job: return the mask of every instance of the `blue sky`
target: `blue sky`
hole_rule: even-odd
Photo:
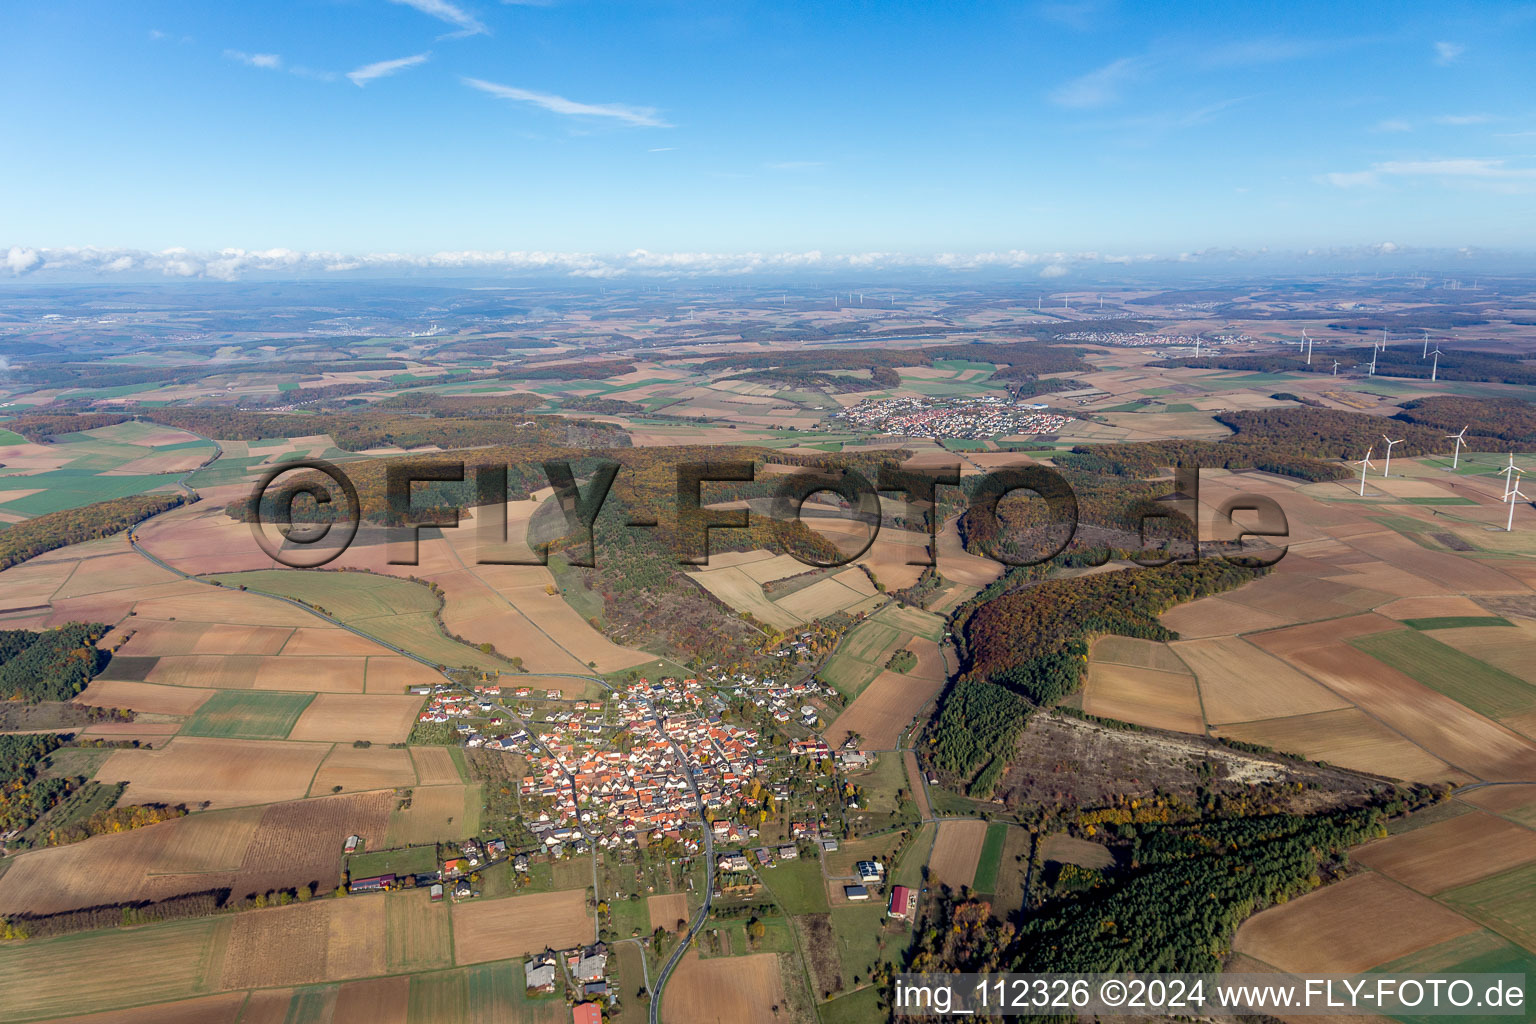
[[[36,262],[14,246],[428,254],[450,251],[597,253],[871,253],[1175,254],[1211,248],[1294,250],[1377,245],[1529,249],[1536,217],[1536,6],[1428,3],[1140,4],[1081,2],[939,4],[426,0],[264,0],[260,3],[15,0],[0,15],[0,253],[17,272]]]

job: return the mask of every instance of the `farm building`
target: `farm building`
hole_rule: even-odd
[[[869,893],[867,888],[863,885],[844,885],[844,891],[845,897],[851,901],[864,901],[869,899]]]
[[[915,891],[905,886],[896,885],[892,889],[888,909],[888,917],[900,920],[910,920],[915,909],[916,899]]]
[[[861,880],[866,883],[878,883],[884,876],[884,867],[878,861],[857,861],[856,870]]]
[[[433,883],[430,888],[430,902],[441,902],[444,897],[444,889],[442,883]]]
[[[554,989],[557,973],[557,963],[553,954],[547,951],[545,953],[534,955],[525,962],[525,988],[536,991],[550,992]]]
[[[590,1002],[577,1004],[573,1008],[573,1024],[602,1024],[601,1012],[598,1004]]]
[[[349,893],[385,891],[395,888],[397,875],[391,874],[353,880],[349,884]]]

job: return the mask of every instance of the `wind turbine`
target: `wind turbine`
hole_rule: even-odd
[[[1376,370],[1377,352],[1373,345],[1373,357],[1369,369],[1369,376],[1374,377]]]
[[[1455,439],[1455,444],[1453,454],[1453,471],[1457,468],[1459,457],[1459,450],[1464,444],[1464,436],[1466,431],[1470,425],[1463,427],[1461,431],[1453,435],[1445,435],[1445,439]]]
[[[1312,358],[1312,341],[1308,334],[1307,329],[1303,328],[1303,336],[1306,346],[1306,364],[1310,367]]]
[[[1390,461],[1393,446],[1398,443],[1402,443],[1403,439],[1392,440],[1383,434],[1383,438],[1387,443],[1387,454],[1383,474],[1384,479],[1389,475]]]
[[[1332,374],[1337,377],[1337,371],[1340,364],[1339,360],[1335,359],[1333,361],[1333,367]]]
[[[1195,358],[1199,358],[1200,349],[1201,343],[1201,337],[1197,335],[1195,342]]]
[[[1496,475],[1501,475],[1506,476],[1506,489],[1502,500],[1507,499],[1510,490],[1513,485],[1516,478],[1516,474],[1522,474],[1524,471],[1515,466],[1513,460],[1513,453],[1509,453],[1509,461],[1507,466]]]
[[[1519,490],[1520,475],[1518,469],[1507,496],[1509,504],[1509,512],[1506,527],[1506,532],[1512,532],[1513,516],[1516,500],[1531,500]]]
[[[1363,498],[1365,487],[1367,471],[1374,466],[1371,460],[1371,455],[1375,449],[1369,448],[1364,458],[1352,464],[1361,466],[1361,473],[1359,494]]]
[[[1384,327],[1382,333],[1382,337],[1380,345],[1381,350],[1385,350],[1387,346],[1388,336],[1387,328]]]
[[[1423,350],[1421,354],[1421,358],[1428,358],[1429,333],[1426,328],[1424,331]]]
[[[1434,358],[1432,369],[1431,381],[1435,382],[1437,378],[1438,366],[1438,359],[1443,353],[1439,350],[1438,346],[1431,354]]]

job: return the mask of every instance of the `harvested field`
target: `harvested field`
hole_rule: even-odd
[[[772,1011],[772,1006],[784,1007],[786,998],[776,954],[766,953],[737,957],[700,959],[696,951],[690,951],[681,959],[664,992],[662,1010],[667,1018],[698,1024],[775,1024],[779,1019]]]
[[[424,698],[412,695],[356,694],[321,693],[317,695],[298,719],[287,737],[294,741],[325,741],[346,742],[365,740],[375,743],[401,743],[408,737]]]
[[[1358,709],[1350,707],[1334,711],[1226,725],[1212,729],[1217,735],[1265,745],[1278,751],[1391,778],[1425,782],[1467,782],[1471,777],[1419,747]]]
[[[939,693],[945,682],[942,671],[934,673],[931,660],[926,671],[919,645],[935,646],[928,642],[914,639],[912,648],[919,656],[919,664],[910,674],[882,671],[838,717],[826,733],[827,741],[836,749],[852,731],[864,737],[862,745],[870,749],[885,750],[896,748],[902,733],[922,708]],[[936,649],[929,657],[937,659]]]
[[[326,745],[192,737],[177,737],[158,750],[130,749],[116,750],[97,773],[96,780],[106,782],[128,781],[123,803],[197,804],[207,801],[216,808],[298,799],[307,793],[312,777],[328,750]]]
[[[1477,929],[1472,921],[1381,876],[1367,872],[1264,911],[1240,925],[1232,949],[1283,971],[1357,973]]]
[[[216,655],[277,655],[295,630],[285,626],[264,626],[198,622],[144,620],[132,619],[118,628],[131,635],[119,650],[124,655],[154,657],[197,654]]]
[[[148,714],[191,715],[217,691],[210,689],[165,686],[131,681],[105,680],[97,678],[76,698],[76,702],[93,706],[124,708]]]
[[[161,656],[145,681],[173,685],[207,686],[223,689],[261,689],[285,691],[362,693],[364,686],[365,659],[360,657],[281,657],[246,655],[222,656],[210,655]]]
[[[1536,687],[1419,631],[1406,630],[1363,637],[1351,641],[1351,645],[1478,713],[1493,719],[1536,709]]]
[[[1536,832],[1483,813],[1466,814],[1363,846],[1350,852],[1353,859],[1421,893],[1432,895],[1536,860]]]
[[[0,944],[0,975],[7,979],[5,998],[0,1004],[0,1021],[18,1021],[69,1012],[87,1013],[116,1007],[191,997],[217,987],[217,965],[223,960],[233,918],[205,918],[125,931],[88,932],[53,939]]]
[[[265,989],[251,992],[240,1019],[240,1024],[289,1024],[289,1008],[295,994],[289,989]]]
[[[347,744],[337,744],[321,764],[310,788],[311,795],[319,796],[335,792],[350,792],[413,787],[418,780],[408,750],[377,746],[360,748]]]
[[[1436,630],[1433,639],[1479,660],[1536,687],[1536,658],[1532,658],[1532,651],[1536,651],[1536,622],[1529,619],[1515,619],[1513,628],[1457,628]]]
[[[1083,693],[1083,710],[1089,714],[1167,730],[1199,734],[1204,734],[1205,726],[1194,676],[1136,668],[1120,665],[1090,663]]]
[[[777,606],[802,621],[810,621],[826,617],[864,599],[868,596],[851,588],[832,578],[826,578],[793,593],[775,602]]]
[[[263,812],[257,807],[192,815],[131,832],[96,837],[92,841],[39,849],[12,856],[9,869],[0,878],[0,913],[47,914],[117,902],[151,900],[228,885],[243,862]]]
[[[1096,641],[1091,650],[1091,660],[1105,663],[1172,673],[1187,673],[1191,670],[1168,645],[1161,642],[1107,634]]]
[[[457,964],[470,964],[521,956],[548,948],[563,949],[594,940],[594,924],[583,890],[566,890],[555,892],[490,900],[484,899],[456,905],[452,909],[454,956]]]
[[[1306,714],[1348,707],[1348,702],[1272,655],[1237,637],[1220,637],[1174,643],[1172,649],[1195,674],[1206,719],[1213,725]]]
[[[240,739],[285,739],[312,699],[309,694],[250,690],[216,691],[182,727],[181,735]]]
[[[670,931],[677,931],[677,921],[690,921],[692,916],[688,908],[686,894],[682,893],[649,896],[647,900],[647,908],[652,927],[663,927]]]
[[[1506,785],[1485,787],[1462,795],[1459,799],[1532,828],[1536,828],[1536,784],[1523,785]]]
[[[390,972],[413,972],[452,966],[452,944],[449,904],[445,902],[432,903],[428,891],[419,889],[392,893],[386,895],[387,945],[387,961]]]
[[[938,883],[947,885],[956,890],[972,884],[987,831],[987,822],[948,820],[940,823],[930,862],[930,877]]]
[[[371,657],[366,659],[366,680],[365,691],[369,693],[398,694],[414,686],[430,685],[440,681],[442,677],[430,667],[401,656]]]
[[[787,630],[800,624],[802,620],[774,603],[765,596],[760,585],[739,568],[727,567],[688,573],[689,578],[725,604],[737,611],[750,613],[754,618],[778,629]]]
[[[1288,617],[1240,605],[1221,597],[1206,597],[1177,606],[1162,615],[1160,621],[1183,638],[1197,638],[1238,634],[1270,629],[1288,624],[1294,620]]]
[[[381,845],[394,799],[389,792],[373,792],[354,795],[329,796],[273,805],[265,809],[255,837],[247,851],[239,879],[242,889],[257,892],[315,882],[328,890],[339,877],[343,846],[348,835],[360,835],[370,847]]]
[[[461,783],[463,780],[453,759],[447,748],[439,746],[419,746],[409,748],[420,786],[452,785]]]
[[[381,657],[387,655],[387,650],[370,640],[342,628],[328,627],[303,627],[292,630],[289,638],[279,653],[285,656],[340,656]]]
[[[1378,607],[1377,612],[1399,621],[1418,618],[1429,618],[1447,616],[1486,616],[1486,610],[1470,598],[1459,596],[1431,596],[1427,597],[1406,597]]]
[[[1040,842],[1038,854],[1041,861],[1053,861],[1059,863],[1068,863],[1095,869],[1102,869],[1114,866],[1115,858],[1108,848],[1100,844],[1072,837],[1064,833],[1057,833],[1047,837]]]
[[[226,989],[308,984],[384,974],[385,970],[385,899],[377,897],[347,897],[246,912],[233,918],[220,984]]]
[[[1305,671],[1336,692],[1441,759],[1467,773],[1489,781],[1516,781],[1536,778],[1536,744],[1342,642],[1361,635],[1382,632],[1378,624],[1392,621],[1372,615],[1280,630],[1252,638],[1257,645]]]
[[[333,1024],[407,1024],[407,1016],[410,979],[405,977],[391,977],[352,982],[342,985],[337,993],[331,1020]]]
[[[404,810],[397,810],[391,815],[387,841],[390,846],[420,845],[441,841],[459,840],[478,832],[481,794],[479,786],[418,786],[412,790],[410,806]]]
[[[902,632],[907,632],[936,643],[944,636],[944,620],[935,614],[911,607],[903,607],[894,603],[888,605],[877,614],[878,619]]]
[[[247,1021],[240,1015],[248,996],[246,992],[229,992],[193,999],[75,1017],[58,1018],[54,1024],[235,1024],[236,1020]]]
[[[198,813],[146,828],[94,838],[89,842],[40,849],[17,856],[0,880],[0,912],[45,914],[124,901],[152,900],[229,885],[237,895],[318,883],[328,890],[339,876],[342,846],[346,836],[357,833],[380,843],[392,797],[384,793],[300,801],[268,807]]]

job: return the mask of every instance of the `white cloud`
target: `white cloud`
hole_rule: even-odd
[[[390,0],[390,2],[411,7],[422,13],[457,27],[458,31],[449,35],[453,37],[461,37],[482,34],[489,34],[487,27],[464,9],[446,0]]]
[[[37,269],[43,265],[45,259],[36,250],[12,245],[6,254],[5,267],[14,275],[19,276]]]
[[[1435,63],[1444,66],[1452,64],[1464,54],[1466,49],[1465,45],[1447,41],[1439,41],[1434,44],[1435,56]]]
[[[1059,87],[1050,94],[1050,99],[1058,105],[1074,108],[1082,108],[1103,106],[1118,100],[1122,88],[1143,75],[1147,68],[1147,58],[1127,56],[1070,81]]]
[[[1318,181],[1328,184],[1341,188],[1365,187],[1377,184],[1378,178],[1375,173],[1368,171],[1360,172],[1331,172],[1319,176]]]
[[[428,61],[430,54],[424,53],[407,57],[370,63],[347,73],[346,77],[356,85],[361,87],[376,79],[389,76],[419,65]]]
[[[825,165],[820,161],[796,160],[798,161],[788,161],[772,162],[765,165],[770,169],[791,171],[816,169]]]
[[[1373,165],[1373,170],[1379,173],[1406,176],[1471,177],[1484,178],[1510,178],[1527,179],[1536,178],[1536,169],[1512,168],[1506,167],[1504,159],[1472,158],[1419,161],[1390,161]]]
[[[493,96],[515,102],[525,102],[555,113],[572,116],[616,119],[632,125],[651,127],[672,127],[663,120],[655,108],[630,106],[622,104],[592,104],[575,101],[554,94],[542,93],[472,78],[461,78],[464,84]]]
[[[228,59],[240,62],[252,67],[268,70],[282,70],[282,58],[278,54],[258,53],[252,54],[226,48],[223,55]]]
[[[1464,114],[1462,115],[1443,115],[1432,118],[1433,122],[1440,125],[1455,126],[1476,125],[1490,122],[1496,119],[1490,114]]]
[[[1373,186],[1379,184],[1384,177],[1440,179],[1445,182],[1481,183],[1517,189],[1526,182],[1536,181],[1536,168],[1509,167],[1503,159],[1479,158],[1447,159],[1407,161],[1387,161],[1374,163],[1369,170],[1352,172],[1333,172],[1317,176],[1319,182],[1342,188]]]
[[[447,251],[427,254],[381,253],[347,253],[285,249],[196,251],[178,247],[156,251],[94,248],[31,248],[16,246],[0,250],[0,275],[32,274],[67,279],[98,278],[124,274],[233,281],[254,275],[293,278],[350,273],[362,276],[441,275],[528,277],[683,279],[756,275],[833,274],[896,272],[966,273],[971,272],[1034,273],[1049,281],[1086,269],[1151,264],[1198,263],[1221,265],[1279,258],[1267,250],[1206,249],[1182,253],[1031,252],[1022,250],[924,254],[883,251],[837,254],[813,250],[798,252],[656,252],[640,249],[617,253],[526,251]],[[1313,250],[1289,258],[1340,259],[1392,254],[1394,246],[1373,245]],[[1397,253],[1422,259],[1425,251],[1403,248]]]
[[[1037,12],[1044,19],[1078,31],[1087,31],[1103,25],[1111,13],[1112,4],[1106,0],[1053,0],[1038,5]]]
[[[1369,129],[1374,132],[1383,133],[1410,132],[1413,127],[1409,121],[1398,118],[1381,120]]]

